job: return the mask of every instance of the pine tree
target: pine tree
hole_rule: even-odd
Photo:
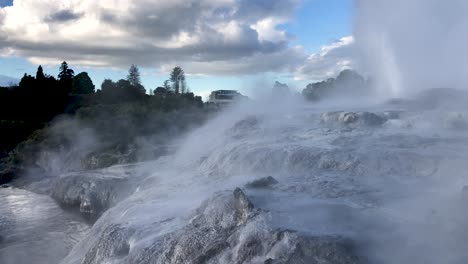
[[[178,66],[174,68],[170,75],[170,80],[173,84],[174,89],[176,94],[178,94],[180,91],[181,85],[183,88],[184,84],[183,84],[185,81],[185,74],[181,67]]]
[[[72,81],[74,76],[74,72],[71,68],[70,70],[66,61],[63,61],[60,67],[60,71],[58,76],[59,80],[59,86],[61,89],[64,95],[68,95],[71,92],[72,88]]]
[[[68,68],[68,65],[66,61],[62,62],[62,63],[60,67],[60,71],[58,76],[59,80],[71,80],[74,76],[74,72],[73,70]]]
[[[133,87],[141,86],[141,84],[140,73],[138,68],[136,65],[132,64],[130,68],[127,77],[127,79]]]
[[[40,64],[39,66],[36,73],[36,80],[41,81],[45,79],[45,75],[44,75],[42,66]]]

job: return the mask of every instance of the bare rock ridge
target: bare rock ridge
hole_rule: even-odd
[[[302,235],[290,230],[275,230],[270,227],[267,220],[268,212],[256,208],[242,190],[238,188],[234,192],[226,191],[216,193],[201,205],[182,229],[154,238],[143,247],[139,248],[130,246],[132,238],[140,236],[133,228],[129,228],[116,224],[110,224],[99,233],[97,241],[86,254],[82,263],[87,264],[103,263],[111,260],[115,263],[139,263],[144,264],[157,263],[188,264],[217,263],[256,263],[273,264],[286,263],[337,264],[344,263],[349,264],[366,263],[355,254],[353,243],[341,237],[323,236],[318,237]]]

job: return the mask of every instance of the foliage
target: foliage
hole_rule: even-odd
[[[95,92],[95,87],[92,81],[87,72],[81,72],[73,78],[72,85],[72,93],[75,94],[91,94]]]
[[[74,75],[74,71],[68,67],[68,66],[67,62],[63,61],[60,67],[60,71],[58,76],[59,80],[59,85],[61,92],[65,95],[71,93],[72,89],[72,84]]]
[[[136,86],[141,86],[141,82],[139,68],[135,65],[132,64],[130,68],[127,76],[127,80],[129,81],[131,86],[138,87]]]
[[[176,94],[180,93],[182,90],[182,93],[184,93],[186,84],[185,81],[185,74],[181,67],[177,66],[172,71],[170,75],[170,80],[172,83],[173,88]]]
[[[54,77],[45,75],[41,66],[39,66],[35,77],[25,74],[21,80],[18,86],[7,88],[0,88],[0,121],[2,125],[0,127],[0,158],[17,144],[34,131],[42,126],[58,114],[63,113],[69,103],[69,97],[61,90],[59,82]]]
[[[60,71],[58,76],[59,80],[68,79],[72,79],[74,76],[74,72],[71,68],[70,70],[66,61],[63,61],[60,67]]]
[[[303,96],[307,99],[313,101],[320,100],[327,97],[340,96],[353,96],[367,94],[369,86],[365,79],[360,75],[356,72],[351,70],[343,70],[337,77],[336,79],[330,78],[324,81],[308,84],[306,88],[302,92]]]
[[[146,96],[144,87],[140,85],[135,86],[131,85],[130,81],[121,79],[117,82],[113,82],[112,80],[107,79],[103,81],[101,86],[101,90],[97,92],[94,98],[94,102],[97,104],[115,104],[131,102],[144,100]]]
[[[44,74],[43,69],[41,65],[40,64],[37,70],[36,76],[36,80],[41,81],[39,80],[44,80],[46,78]]]
[[[169,81],[165,82],[164,87],[157,87],[151,95],[147,95],[144,88],[140,82],[138,68],[133,65],[130,69],[128,78],[119,80],[115,82],[109,79],[104,80],[101,85],[101,89],[94,92],[95,86],[86,71],[76,75],[66,62],[62,62],[57,79],[44,73],[43,68],[39,66],[35,77],[25,74],[17,87],[9,88],[0,88],[0,130],[1,134],[0,145],[0,159],[10,154],[9,162],[18,163],[23,163],[27,157],[37,157],[31,154],[50,148],[66,148],[79,138],[83,130],[78,126],[72,128],[72,137],[61,135],[68,125],[60,120],[53,123],[55,141],[51,141],[45,133],[51,129],[47,127],[50,121],[58,115],[65,114],[71,116],[71,121],[80,123],[96,131],[99,138],[99,148],[93,150],[99,156],[107,157],[98,153],[104,149],[128,149],[140,136],[153,137],[158,134],[158,140],[166,141],[171,139],[188,128],[199,125],[206,119],[210,110],[204,107],[201,97],[195,95],[186,89],[186,79],[182,69],[178,66],[171,76],[174,81],[172,85],[181,91],[176,93],[170,88]],[[18,146],[15,151],[10,152],[20,142],[26,139],[30,135],[28,140]],[[0,172],[2,167],[0,160]],[[71,157],[75,159],[81,157]]]

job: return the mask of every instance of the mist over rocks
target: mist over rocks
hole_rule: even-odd
[[[325,124],[335,125],[358,126],[379,126],[384,124],[388,119],[383,115],[379,115],[369,112],[351,112],[340,111],[336,112],[329,112],[321,114],[321,121]]]
[[[174,151],[152,160],[91,170],[84,170],[46,175],[39,183],[27,185],[27,188],[49,194],[63,207],[71,209],[93,219],[90,233],[76,245],[61,263],[102,263],[108,261],[124,263],[363,263],[368,258],[380,261],[387,247],[406,254],[415,249],[411,246],[400,247],[408,230],[417,229],[418,233],[410,233],[415,240],[419,237],[418,221],[435,207],[430,203],[418,203],[419,199],[433,201],[455,189],[459,197],[461,186],[453,187],[464,182],[461,173],[468,142],[463,134],[441,124],[442,117],[453,111],[442,111],[436,116],[432,110],[416,110],[390,106],[334,109],[303,105],[293,108],[278,109],[275,103],[267,105],[248,102],[236,107],[228,108],[202,126],[174,142]],[[389,121],[414,122],[412,127],[394,127]],[[410,208],[415,220],[406,218],[406,205]],[[450,228],[461,228],[463,224],[457,219]],[[433,248],[429,239],[420,246],[424,248]],[[428,236],[449,239],[433,232]],[[430,228],[442,232],[438,223]],[[445,177],[453,177],[454,181],[444,182]],[[453,254],[460,255],[457,247]],[[245,190],[235,188],[244,185]],[[390,241],[388,245],[378,241]]]
[[[324,105],[320,102],[307,103],[292,95],[283,105],[272,97],[262,101],[247,101],[221,109],[216,114],[171,112],[158,115],[148,127],[125,126],[140,123],[124,114],[121,124],[111,125],[116,119],[107,120],[108,114],[93,118],[88,109],[82,113],[86,118],[60,119],[36,134],[16,149],[10,160],[12,165],[22,164],[23,168],[31,167],[25,176],[16,179],[10,184],[52,197],[68,213],[80,213],[92,230],[74,245],[62,264],[85,263],[329,263],[392,263],[393,258],[407,264],[409,259],[427,259],[411,254],[419,247],[433,251],[436,245],[442,248],[441,257],[447,252],[462,260],[464,252],[460,247],[446,248],[439,244],[452,244],[451,237],[443,236],[444,227],[435,222],[421,226],[421,218],[428,218],[448,224],[451,231],[464,227],[463,215],[454,215],[455,209],[439,210],[453,197],[445,198],[453,193],[460,197],[460,186],[465,186],[463,171],[468,142],[464,135],[466,110],[461,104],[437,103],[428,107],[418,103],[422,96],[403,101],[398,104],[366,105]],[[441,102],[457,99],[458,93],[439,91]],[[402,245],[409,233],[413,242],[427,232],[428,239],[411,245]],[[386,256],[388,248],[400,253],[396,258]],[[463,244],[461,235],[456,237],[457,243]],[[164,129],[154,130],[159,124]]]
[[[260,128],[259,124],[261,123],[262,119],[262,117],[257,115],[249,115],[243,119],[236,122],[230,129],[225,132],[230,135],[231,135],[235,138],[241,138],[251,133],[255,133]]]
[[[94,221],[105,211],[130,195],[136,187],[130,176],[122,177],[122,174],[114,175],[110,171],[106,172],[94,173],[82,173],[78,172],[74,173],[70,173],[54,179],[51,191],[51,197],[55,199],[59,205],[65,208],[79,211],[82,216],[89,220]]]
[[[349,99],[356,98],[370,98],[373,94],[372,85],[371,81],[367,80],[355,71],[347,69],[342,71],[336,78],[330,78],[324,81],[308,84],[306,88],[302,90],[302,94],[308,101],[318,101],[326,99],[343,98]]]
[[[446,110],[455,109],[464,109],[468,100],[468,91],[460,89],[448,88],[434,88],[432,89],[427,89],[413,96],[416,106],[420,109],[425,109],[429,110],[436,109]]]
[[[293,93],[287,84],[276,81],[275,82],[272,89],[272,100],[275,100],[280,102],[291,96],[292,96]]]
[[[91,246],[81,263],[88,264],[101,263],[111,259],[116,263],[246,263],[334,263],[367,263],[358,257],[354,250],[352,241],[340,237],[326,236],[306,236],[290,230],[279,230],[268,226],[268,213],[260,209],[256,209],[241,189],[237,189],[233,192],[226,191],[216,193],[198,207],[191,218],[182,229],[153,238],[145,244],[142,248],[129,246],[133,237],[141,235],[135,229],[116,225],[110,225],[102,229],[98,236],[96,244]]]
[[[17,87],[0,88],[0,133],[5,135],[0,143],[0,184],[8,182],[0,188],[0,264],[305,264],[468,264],[468,167],[468,60],[465,52],[468,40],[468,0],[359,0],[329,5],[354,11],[352,32],[310,54],[308,44],[339,33],[340,22],[329,23],[311,38],[303,36],[302,23],[309,13],[297,8],[313,6],[308,0],[138,1],[91,1],[51,1],[14,0],[13,5],[3,8],[0,0],[0,31],[11,32],[0,38],[6,48],[0,47],[0,57],[15,55],[38,62],[45,58],[24,51],[38,45],[74,62],[77,70],[88,64],[90,73],[73,71],[64,60],[57,74],[48,75],[40,65],[35,76],[25,73]],[[97,91],[91,77],[119,74],[121,65],[132,64],[125,79],[105,79]],[[190,90],[208,93],[216,88],[207,104]],[[230,100],[239,91],[250,95],[247,100]],[[76,51],[83,47],[76,38],[87,42],[87,55]],[[345,14],[326,9],[327,17]],[[307,87],[298,93],[296,84]],[[146,84],[152,77],[160,83]],[[297,32],[299,42],[292,41]],[[142,71],[133,63],[141,63]],[[160,79],[165,72],[167,80]]]
[[[156,159],[169,153],[174,150],[173,141],[191,128],[199,126],[209,118],[210,114],[202,111],[194,111],[187,113],[180,112],[160,113],[142,124],[135,124],[139,118],[126,114],[120,117],[112,117],[120,120],[109,123],[110,115],[101,113],[90,120],[77,117],[60,116],[48,126],[35,132],[26,140],[18,145],[8,156],[0,161],[0,168],[4,168],[3,178],[9,179],[7,172],[12,171],[12,175],[21,176],[20,172],[30,170],[40,170],[43,174],[58,175],[62,173],[96,169],[109,167],[115,165]],[[100,121],[107,119],[105,124]]]
[[[277,184],[278,182],[276,179],[271,176],[266,176],[268,177],[261,178],[248,183],[244,186],[247,188],[270,188]]]

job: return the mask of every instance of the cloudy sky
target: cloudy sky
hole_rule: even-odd
[[[287,83],[294,87],[301,88],[308,82],[335,76],[338,71],[350,66],[350,50],[353,40],[351,36],[352,0],[141,0],[0,0],[0,75],[19,77],[25,73],[34,74],[38,65],[42,64],[48,74],[56,75],[61,61],[66,60],[76,73],[87,70],[98,88],[104,78],[118,79],[124,78],[130,65],[135,64],[141,68],[143,83],[147,89],[154,89],[166,79],[171,68],[178,65],[186,71],[190,88],[197,93],[204,94],[213,89],[238,89],[248,94],[260,86],[269,86],[277,80]]]

